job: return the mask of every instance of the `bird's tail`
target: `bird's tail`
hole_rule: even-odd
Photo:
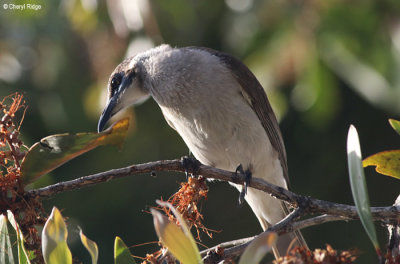
[[[249,188],[246,198],[247,201],[252,208],[258,219],[264,231],[272,224],[274,224],[285,217],[290,212],[287,206],[287,204],[272,197],[265,193]],[[308,249],[307,244],[303,236],[299,230],[294,230],[296,231],[290,233],[284,234],[279,236],[276,244],[274,248],[273,247],[273,252],[276,258],[287,255],[289,251],[297,247]],[[275,217],[269,217],[271,222],[268,221],[265,216],[270,216],[272,215]]]
[[[306,242],[302,234],[299,230],[295,230],[294,232],[289,233],[279,236],[276,246],[272,249],[276,259],[277,258],[287,255],[290,250],[299,247],[303,248],[308,249],[307,243]],[[286,203],[282,202],[281,203],[282,209],[283,209],[286,215],[290,212]]]

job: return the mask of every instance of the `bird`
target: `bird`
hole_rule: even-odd
[[[287,160],[283,139],[278,123],[265,91],[255,76],[244,63],[230,54],[204,47],[172,47],[166,43],[122,60],[109,77],[107,102],[98,122],[98,132],[103,131],[110,118],[125,108],[139,104],[152,97],[159,106],[164,117],[170,127],[177,131],[195,158],[203,164],[230,171],[242,171],[252,178],[259,178],[286,189],[289,184]],[[283,219],[289,212],[288,206],[283,202],[262,191],[249,187],[245,193],[244,197],[258,219],[263,230]],[[307,244],[299,230],[279,236],[273,251],[275,258],[286,255],[291,248],[297,246],[307,248]],[[242,185],[233,185],[244,193]]]

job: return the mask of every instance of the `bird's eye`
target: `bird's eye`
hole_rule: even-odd
[[[122,80],[122,75],[118,73],[116,74],[115,74],[110,83],[110,90],[111,96],[113,96],[120,85]]]

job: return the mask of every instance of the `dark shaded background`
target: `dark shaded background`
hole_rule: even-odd
[[[57,133],[95,131],[98,118],[105,101],[107,79],[117,64],[126,56],[162,43],[168,43],[174,46],[205,46],[231,53],[243,60],[256,75],[267,91],[271,102],[279,118],[286,145],[292,189],[296,192],[317,198],[342,203],[353,204],[348,180],[345,145],[348,126],[353,123],[358,129],[364,157],[382,150],[398,148],[400,139],[386,122],[388,118],[399,118],[400,108],[400,2],[396,0],[328,0],[324,1],[308,0],[232,0],[218,1],[174,0],[166,1],[146,0],[126,1],[66,0],[60,1],[30,0],[21,1],[3,0],[0,9],[0,97],[18,91],[23,92],[29,107],[22,129],[24,141],[28,146],[48,135]],[[119,236],[130,246],[157,240],[153,227],[152,218],[146,211],[159,197],[167,198],[179,188],[178,182],[184,180],[184,175],[159,173],[157,177],[145,175],[116,180],[80,190],[61,194],[44,202],[48,213],[54,205],[61,209],[64,216],[69,218],[70,244],[74,256],[87,264],[90,258],[77,238],[79,225],[87,236],[98,243],[100,251],[100,263],[112,263],[114,237]],[[121,152],[111,147],[99,148],[68,163],[40,180],[36,187],[133,164],[163,159],[173,159],[188,154],[188,150],[178,135],[166,124],[157,105],[150,100],[141,106],[127,111],[133,120],[130,133],[124,148]],[[254,235],[262,231],[247,205],[239,207],[237,203],[238,193],[226,183],[215,182],[210,184],[209,199],[203,205],[206,227],[223,231],[215,234],[212,242],[204,236],[203,242],[209,246],[225,241]],[[303,231],[311,248],[323,248],[327,242],[337,249],[357,248],[362,254],[358,263],[377,263],[373,248],[359,221],[344,223],[331,223],[309,228]],[[371,204],[375,206],[391,205],[399,193],[400,184],[398,180],[376,174],[372,168],[366,168]],[[3,4],[40,4],[42,9],[21,11],[5,9]],[[155,246],[132,247],[133,254],[140,256],[153,251]],[[377,225],[382,249],[386,244],[386,229]]]

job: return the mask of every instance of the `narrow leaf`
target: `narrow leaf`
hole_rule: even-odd
[[[136,264],[136,263],[130,252],[128,248],[125,244],[120,237],[117,236],[115,239],[114,248],[114,264]]]
[[[91,257],[92,263],[92,264],[96,264],[98,260],[98,247],[96,243],[88,238],[83,234],[82,230],[80,230],[80,237],[81,241],[84,246],[89,252]]]
[[[171,203],[165,202],[159,200],[155,201],[161,206],[164,206],[169,208],[172,212],[178,221],[182,229],[186,236],[190,241],[191,245],[191,247],[195,249],[196,253],[196,256],[198,263],[202,262],[201,259],[201,257],[197,247],[196,242],[191,233],[190,230],[182,216]]]
[[[14,264],[14,260],[10,238],[8,231],[7,224],[7,219],[3,214],[1,215],[0,216],[0,263],[5,264]]]
[[[384,175],[393,177],[399,179],[400,179],[400,150],[392,150],[390,151],[385,151],[378,153],[375,154],[368,157],[363,160],[363,165],[364,167],[371,166],[376,166],[375,170],[379,173]]]
[[[41,176],[53,170],[72,159],[99,146],[110,144],[121,146],[125,138],[129,124],[129,119],[124,119],[119,121],[111,127],[103,132],[99,133],[62,134],[49,136],[36,143],[30,148],[21,165],[21,172],[25,185],[32,182]]]
[[[356,128],[352,124],[349,130],[347,142],[347,147],[348,165],[351,188],[353,197],[360,219],[365,230],[372,242],[377,252],[380,252],[375,229],[372,219],[370,208],[369,198],[363,169],[362,165],[360,144]]]
[[[54,206],[52,212],[46,223],[42,232],[42,250],[45,263],[50,264],[56,263],[59,264],[72,264],[72,256],[67,244],[67,238],[68,234],[65,223],[59,210]]]
[[[9,209],[7,212],[7,217],[10,223],[16,232],[17,241],[18,251],[18,263],[21,264],[30,264],[29,257],[26,249],[24,243],[24,238],[22,232],[19,227],[18,223],[17,223],[13,214]]]
[[[389,119],[389,122],[393,129],[399,134],[400,134],[400,121],[398,121],[394,119]]]
[[[186,222],[178,211],[173,206],[171,203],[165,202],[159,200],[155,201],[161,206],[164,206],[169,208],[177,219],[182,229],[186,235],[191,241],[192,245],[197,248],[196,243],[191,233],[189,228],[186,223]]]
[[[277,240],[278,237],[276,233],[272,232],[264,232],[257,237],[248,245],[246,249],[243,253],[240,259],[239,264],[256,264],[260,263],[262,259],[272,248],[275,244]]]
[[[151,209],[151,212],[153,216],[153,219],[156,232],[161,241],[168,249],[181,263],[188,264],[197,264],[202,262],[200,254],[196,245],[192,243],[193,238],[190,233],[190,238],[178,225],[168,220],[168,218],[166,217],[157,210]]]

